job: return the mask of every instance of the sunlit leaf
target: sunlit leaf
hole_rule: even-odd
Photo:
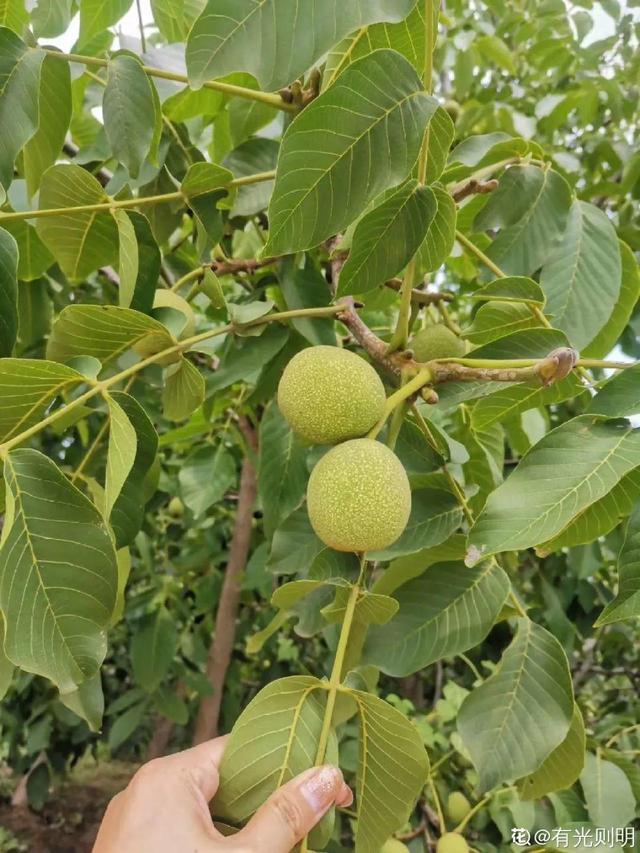
[[[43,176],[39,196],[39,209],[68,208],[57,216],[40,218],[36,221],[39,235],[56,259],[65,274],[74,281],[81,280],[99,267],[113,264],[117,260],[118,238],[116,223],[108,211],[74,211],[73,208],[85,205],[103,204],[109,200],[100,183],[88,171],[74,164],[60,164],[49,167]]]
[[[405,676],[421,669],[444,657],[452,657],[480,643],[494,624],[510,590],[509,578],[494,561],[489,562],[471,570],[461,562],[441,563],[431,566],[420,576],[399,587],[393,593],[399,604],[399,611],[387,625],[370,630],[365,649],[365,661],[374,664],[390,675]]]
[[[617,560],[618,580],[618,589],[616,597],[605,608],[597,620],[596,625],[604,625],[640,616],[640,508],[636,508],[626,527],[624,540]]]
[[[0,30],[0,126],[2,130],[0,137],[0,203],[4,202],[7,190],[12,181],[14,165],[16,158],[24,146],[37,130],[39,117],[38,106],[41,67],[45,56],[43,51],[28,47],[12,30],[2,26]]]
[[[535,771],[568,734],[573,712],[573,694],[568,664],[562,647],[551,633],[527,619],[520,619],[516,636],[504,654],[497,671],[472,692],[463,703],[458,716],[458,730],[480,776],[480,790],[486,791],[506,780],[519,778]]]
[[[349,256],[340,274],[338,296],[363,293],[383,284],[402,270],[415,254],[423,242],[430,224],[436,214],[437,200],[430,188],[419,185],[417,181],[411,179],[363,217],[356,226]]]
[[[565,738],[550,754],[536,771],[518,781],[518,789],[522,800],[531,800],[538,799],[551,792],[571,787],[579,777],[585,763],[585,732],[583,719],[579,708],[575,704],[571,725]]]
[[[291,123],[284,136],[279,159],[275,186],[269,210],[270,232],[265,255],[277,255],[313,247],[351,223],[378,194],[406,178],[417,158],[425,127],[437,105],[434,99],[427,96],[415,71],[405,59],[392,51],[379,50],[351,65],[330,88],[314,101]],[[309,138],[314,138],[314,148],[309,150]]]
[[[100,514],[90,501],[67,480],[52,461],[34,449],[17,449],[5,456],[5,478],[7,485],[7,510],[0,553],[0,603],[6,619],[5,651],[10,660],[22,668],[45,676],[54,682],[66,694],[95,674],[106,653],[106,630],[115,602],[117,579],[116,557],[111,540]]]
[[[503,551],[523,549],[545,542],[561,531],[580,511],[605,495],[631,470],[640,465],[640,430],[634,430],[627,422],[601,420],[587,416],[580,416],[561,425],[549,433],[531,449],[508,479],[489,497],[484,510],[469,534],[469,563],[473,564],[489,555]]]
[[[220,77],[235,71],[245,71],[254,75],[265,90],[280,89],[297,78],[347,34],[375,21],[400,21],[407,15],[414,0],[374,0],[365,4],[352,0],[326,0],[322,3],[317,0],[279,0],[210,0],[191,30],[187,44],[187,66],[191,82],[196,89],[207,79]]]

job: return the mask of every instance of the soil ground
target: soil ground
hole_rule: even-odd
[[[113,795],[126,786],[137,766],[129,764],[112,762],[104,765],[86,765],[74,772],[69,780],[59,785],[42,811],[37,813],[25,808],[16,808],[5,802],[0,803],[0,827],[11,832],[21,846],[8,845],[0,830],[0,853],[24,851],[28,853],[90,853],[106,805]]]

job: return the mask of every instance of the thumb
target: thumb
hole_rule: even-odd
[[[350,805],[353,799],[351,791],[345,783],[341,771],[334,766],[326,765],[313,768],[298,776],[276,791],[260,808],[246,827],[233,838],[253,850],[267,850],[271,853],[287,853],[308,834],[334,804],[342,806]]]

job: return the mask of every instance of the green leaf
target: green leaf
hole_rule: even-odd
[[[473,318],[472,325],[463,330],[463,335],[475,344],[486,344],[512,333],[538,327],[539,321],[524,304],[497,300],[488,302],[480,306]]]
[[[70,208],[57,216],[40,218],[36,225],[39,236],[55,257],[64,273],[73,281],[81,280],[101,266],[112,265],[117,260],[118,246],[117,226],[111,214],[105,211],[73,211],[76,206],[104,204],[109,198],[96,178],[83,168],[73,164],[60,164],[49,167],[43,176],[39,196],[39,209]]]
[[[570,788],[578,779],[583,769],[585,761],[585,732],[583,719],[579,707],[575,704],[570,728],[565,738],[549,755],[538,769],[533,773],[518,781],[518,788],[521,799],[526,801],[539,799],[549,793]]]
[[[601,752],[603,758],[613,763],[623,770],[630,783],[637,802],[640,801],[640,769],[632,757],[627,756],[616,750],[611,748],[604,748]]]
[[[236,178],[274,170],[276,166],[279,149],[279,143],[272,139],[254,137],[245,141],[231,152],[223,161],[223,166],[231,170]],[[273,190],[274,182],[270,180],[239,187],[231,216],[252,216],[262,211],[267,207]]]
[[[178,643],[178,635],[174,620],[165,607],[161,607],[156,613],[146,619],[140,629],[134,633],[131,643],[131,662],[135,681],[148,692],[154,692],[162,683],[175,657]]]
[[[41,277],[51,266],[54,262],[53,256],[40,239],[34,227],[24,220],[19,220],[7,223],[2,231],[11,234],[18,246],[18,261],[17,276],[20,281],[33,281]],[[20,300],[22,287],[18,289],[18,300]]]
[[[582,354],[586,357],[602,358],[608,355],[614,348],[625,328],[640,297],[640,268],[634,254],[626,243],[619,241],[621,257],[622,271],[620,292],[615,306],[609,318],[600,331],[587,347],[583,349]]]
[[[37,192],[44,172],[55,163],[60,155],[70,123],[72,111],[71,81],[69,63],[51,56],[45,56],[41,69],[38,102],[39,118],[37,131],[25,145],[23,153],[23,167],[30,198]]]
[[[435,564],[463,560],[465,553],[466,537],[461,534],[455,534],[443,543],[432,548],[426,548],[414,554],[395,559],[374,583],[372,588],[373,592],[389,595],[393,594],[399,587],[420,576],[431,566]]]
[[[349,255],[340,275],[337,295],[360,294],[374,289],[401,271],[416,253],[423,242],[428,228],[436,213],[437,201],[431,189],[421,185],[415,180],[409,180],[360,220],[356,226]]]
[[[587,412],[613,418],[624,417],[640,413],[640,365],[636,364],[619,372],[603,386],[600,390],[591,400],[587,408]]]
[[[495,35],[486,35],[479,38],[475,39],[474,44],[481,54],[487,61],[512,74],[516,74],[516,66],[513,54],[503,40]]]
[[[241,380],[250,382],[265,365],[281,351],[287,341],[290,332],[284,327],[275,323],[271,323],[260,337],[239,339],[232,340],[230,347],[222,358],[219,368],[211,375],[207,377],[206,384],[207,397],[214,394]]]
[[[454,124],[448,113],[442,106],[438,106],[429,124],[429,131],[426,166],[426,183],[431,184],[439,179],[445,167],[455,132]]]
[[[131,706],[122,714],[116,719],[109,732],[108,739],[108,745],[110,750],[114,752],[125,742],[127,741],[143,722],[148,710],[148,699],[146,699]]]
[[[432,189],[438,205],[436,213],[430,224],[424,240],[416,256],[417,274],[417,279],[421,281],[426,273],[435,271],[444,263],[451,253],[455,240],[457,209],[456,204],[448,192],[439,185],[434,185]]]
[[[276,405],[271,404],[262,419],[260,427],[260,460],[258,472],[259,493],[263,509],[265,532],[268,538],[286,517],[300,505],[304,498],[308,476],[307,463],[307,449],[294,434]]]
[[[501,551],[524,549],[544,542],[558,534],[580,511],[605,495],[631,470],[640,465],[640,430],[635,430],[624,422],[599,420],[588,416],[579,416],[557,427],[532,448],[505,482],[489,496],[485,508],[470,531],[468,562],[472,564]]]
[[[572,345],[579,349],[587,346],[607,323],[618,301],[621,283],[621,268],[620,251],[615,230],[607,215],[596,206],[577,200],[572,205],[566,230],[544,264],[539,282],[547,297],[547,311],[553,318],[555,326],[565,331]]]
[[[127,212],[123,209],[115,209],[113,214],[118,230],[119,252],[119,262],[118,269],[120,282],[119,293],[119,303],[121,307],[128,308],[131,304],[134,294],[135,286],[139,271],[139,264],[138,245],[136,239],[134,226]]]
[[[410,518],[404,532],[397,541],[384,550],[368,553],[368,560],[388,560],[406,554],[413,553],[427,547],[433,547],[445,541],[456,529],[462,521],[462,513],[457,500],[453,494],[435,489],[423,489],[412,492],[412,506]]]
[[[569,525],[559,534],[551,540],[536,548],[536,553],[540,556],[545,556],[560,549],[590,543],[607,534],[631,513],[640,496],[640,468],[636,468],[626,475],[603,497],[588,506],[574,517]]]
[[[169,348],[175,343],[165,326],[153,318],[134,310],[115,306],[93,305],[72,305],[66,307],[59,315],[54,325],[47,349],[48,358],[58,361],[65,361],[80,356],[94,356],[104,365],[118,358],[133,347],[140,354],[144,356]]]
[[[100,674],[98,673],[69,693],[59,695],[60,701],[78,716],[86,721],[92,732],[100,732],[104,711],[104,697]]]
[[[165,385],[163,395],[163,409],[165,417],[171,420],[182,420],[187,418],[202,405],[205,397],[205,381],[203,375],[191,361],[182,356],[177,364],[173,365],[167,369],[165,377]]]
[[[12,235],[0,227],[0,357],[10,356],[16,342],[18,331],[18,312],[17,308],[18,286],[17,280],[18,260],[18,246]]]
[[[387,838],[406,824],[415,806],[415,802],[428,777],[429,765],[427,754],[417,729],[405,716],[379,697],[359,690],[349,690],[349,695],[357,703],[360,732],[356,789],[357,821],[355,849],[364,853],[373,853],[381,848]]]
[[[510,591],[509,578],[494,560],[470,570],[461,562],[443,562],[431,566],[420,576],[399,587],[393,594],[399,603],[398,613],[387,625],[370,630],[364,652],[364,662],[373,664],[392,676],[405,676],[424,668],[444,657],[452,657],[482,642],[495,622]]]
[[[0,441],[5,442],[33,426],[43,417],[53,400],[64,392],[83,382],[84,378],[80,373],[68,367],[44,360],[14,359],[0,359]]]
[[[480,777],[480,789],[484,792],[507,780],[516,779],[536,771],[553,750],[565,739],[570,726],[574,708],[570,672],[564,651],[555,637],[543,628],[527,619],[520,619],[516,636],[504,654],[497,670],[465,699],[458,715],[458,730]]]
[[[589,815],[594,825],[607,828],[625,827],[634,820],[636,813],[636,803],[630,783],[622,769],[599,755],[587,752],[584,769],[580,777],[580,781],[584,794]]]
[[[107,455],[105,494],[105,518],[109,519],[113,508],[133,467],[137,451],[137,434],[126,414],[113,396],[105,394],[109,415],[109,439]]]
[[[109,60],[107,80],[103,98],[104,128],[113,154],[127,169],[132,178],[137,178],[144,163],[148,160],[155,164],[157,146],[158,126],[161,121],[158,98],[153,81],[145,72],[140,60],[127,53],[121,53]]]
[[[23,147],[38,129],[39,112],[38,108],[41,67],[45,55],[43,51],[29,47],[10,29],[0,26],[0,125],[2,132],[0,139],[0,204],[4,202],[7,190],[12,181],[15,160]]]
[[[187,457],[179,472],[180,493],[184,502],[197,518],[205,513],[209,508],[223,499],[226,493],[235,483],[237,475],[235,460],[222,441],[216,446],[206,446],[198,449]]]
[[[14,665],[7,657],[4,651],[4,639],[0,645],[0,700],[5,697],[11,685],[15,671]],[[5,631],[4,622],[4,618],[0,613],[0,637],[4,638]]]
[[[168,43],[185,42],[191,27],[197,17],[201,12],[205,4],[204,0],[151,0],[151,7],[153,14],[153,19],[161,34]]]
[[[469,297],[475,300],[499,300],[503,302],[523,303],[542,308],[545,304],[545,295],[538,283],[526,276],[509,276],[497,279],[475,290]]]
[[[281,264],[280,287],[285,300],[287,309],[294,310],[310,307],[321,307],[329,305],[332,299],[326,279],[307,255],[305,266],[301,269],[295,264],[294,259],[285,259]],[[300,317],[290,320],[295,330],[313,345],[335,345],[336,339],[334,320],[330,318],[319,318]]]
[[[640,509],[637,505],[626,526],[624,540],[618,556],[617,565],[619,583],[616,597],[606,606],[596,622],[596,626],[601,626],[640,616]]]
[[[67,693],[96,673],[106,653],[106,629],[114,607],[117,582],[116,557],[108,531],[99,513],[92,503],[65,478],[53,462],[34,449],[17,449],[6,454],[4,471],[7,488],[7,511],[0,550],[0,604],[6,619],[5,653],[17,666],[51,679],[62,693]]]
[[[305,676],[293,676],[275,681],[264,687],[245,709],[235,723],[220,766],[220,787],[213,801],[213,811],[216,816],[238,823],[244,823],[276,789],[300,773],[314,765],[326,703],[326,691],[318,679]],[[332,735],[327,760],[336,754],[335,736]]]
[[[327,57],[323,78],[323,88],[329,87],[346,67],[361,57],[381,48],[389,48],[405,56],[418,72],[422,73],[424,66],[425,39],[424,6],[423,0],[417,0],[410,14],[403,20],[396,24],[382,23],[375,24],[355,30],[331,49]],[[435,30],[437,34],[437,21]],[[439,10],[435,9],[435,15]]]
[[[22,33],[28,21],[29,16],[25,9],[23,0],[0,0],[0,26],[8,28],[18,34]]]
[[[154,699],[156,710],[163,716],[167,718],[177,725],[184,726],[188,723],[189,717],[189,710],[183,698],[175,692],[169,689],[160,688],[155,695]]]
[[[85,46],[93,36],[99,34],[119,21],[131,6],[132,0],[80,0],[80,25],[79,46]]]
[[[489,200],[476,219],[476,227],[480,230],[502,228],[486,254],[508,275],[531,275],[547,261],[551,247],[555,246],[565,228],[571,205],[571,192],[568,184],[560,175],[552,170],[542,170],[534,166],[515,166],[508,169],[501,179],[498,190],[490,195]]]
[[[300,3],[290,0],[210,0],[189,33],[186,55],[189,78],[194,88],[198,88],[208,79],[221,77],[236,71],[250,72],[258,80],[262,88],[270,91],[282,88],[303,74],[335,44],[348,34],[366,25],[380,21],[401,21],[410,11],[414,0],[373,0],[365,4],[352,0],[340,3],[335,0],[304,0]]]
[[[309,105],[291,124],[283,137],[274,190],[269,210],[270,232],[264,255],[279,255],[313,247],[351,223],[380,192],[405,180],[416,160],[426,125],[438,104],[424,92],[418,75],[405,59],[392,51],[380,50],[352,64],[332,86]],[[314,149],[309,149],[309,137],[314,137]],[[393,156],[388,152],[391,144]]]
[[[37,0],[31,15],[31,21],[34,34],[37,38],[53,38],[63,34],[68,28],[72,15],[72,0]]]

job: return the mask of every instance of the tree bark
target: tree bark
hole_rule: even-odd
[[[257,479],[253,461],[246,455],[242,467],[236,517],[226,570],[217,610],[213,636],[209,651],[206,671],[213,688],[212,695],[202,698],[196,722],[193,740],[194,745],[217,736],[223,692],[226,676],[231,660],[235,641],[237,616],[240,602],[241,591],[238,581],[246,566],[249,553],[252,528],[253,509],[257,494]],[[257,450],[257,441],[254,431],[246,420],[242,419],[238,422],[252,451]]]
[[[173,731],[174,725],[173,721],[159,713],[155,715],[152,736],[147,747],[146,762],[163,756],[167,753],[167,748]],[[186,683],[179,682],[176,689],[176,693],[180,698],[184,699],[187,693]]]

